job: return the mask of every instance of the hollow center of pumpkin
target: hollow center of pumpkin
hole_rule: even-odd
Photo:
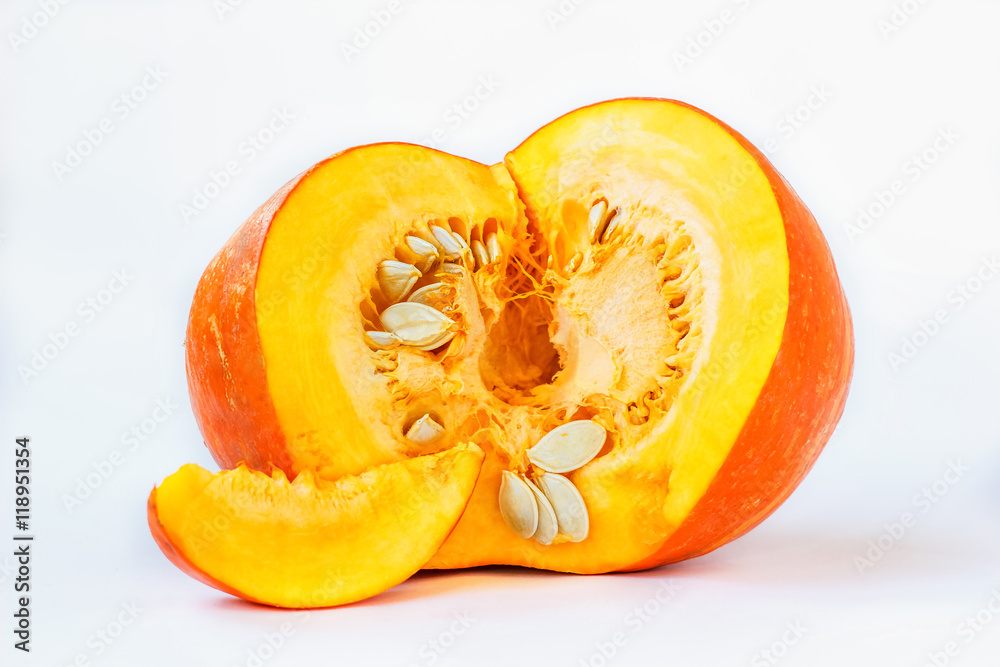
[[[391,393],[390,420],[402,451],[414,456],[471,441],[500,453],[510,466],[518,466],[524,451],[551,429],[574,419],[596,419],[611,435],[612,449],[639,441],[669,409],[690,371],[700,343],[701,279],[698,256],[682,225],[645,211],[620,210],[600,200],[610,233],[582,236],[572,230],[587,229],[586,221],[547,233],[532,224],[520,239],[504,234],[501,222],[493,238],[479,224],[433,221],[425,229],[418,225],[410,233],[438,243],[438,259],[427,264],[415,286],[440,280],[452,287],[429,299],[406,291],[399,300],[420,299],[451,319],[457,334],[438,347],[424,348],[404,343],[374,352]],[[446,232],[460,238],[452,251]],[[607,221],[617,214],[614,228]],[[424,429],[415,428],[422,417]]]
[[[480,371],[484,385],[495,396],[508,403],[515,399],[525,399],[538,386],[551,384],[563,366],[558,352],[550,337],[549,331],[554,317],[551,301],[538,294],[528,294],[519,299],[508,301],[497,320],[488,331],[479,360]]]

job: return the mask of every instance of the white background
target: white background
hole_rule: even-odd
[[[889,33],[891,0],[707,2],[567,1],[557,23],[558,3],[409,0],[350,62],[342,50],[387,2],[248,1],[222,14],[213,2],[70,2],[46,19],[39,2],[16,0],[3,5],[0,232],[2,439],[2,664],[7,665],[401,665],[925,665],[952,641],[954,656],[937,655],[938,664],[988,665],[1000,655],[1000,579],[1000,418],[1000,280],[976,283],[1000,248],[998,217],[1000,5],[988,0],[908,2]],[[543,123],[586,103],[630,95],[681,98],[723,118],[763,148],[815,213],[831,245],[854,313],[857,339],[856,377],[843,421],[812,473],[785,505],[751,535],[695,561],[628,576],[577,577],[500,568],[422,575],[363,604],[300,615],[245,604],[185,577],[160,554],[146,528],[145,501],[150,488],[187,461],[213,467],[187,403],[182,344],[187,309],[201,270],[242,221],[281,184],[326,155],[355,144],[391,140],[425,143],[441,127],[444,150],[491,164]],[[27,657],[12,648],[12,440],[30,434],[33,450],[33,651]],[[180,212],[230,159],[241,169],[189,222]],[[23,379],[18,369],[73,323],[79,332],[34,376]],[[67,174],[53,168],[107,117],[114,128]],[[252,160],[240,144],[266,127],[276,108],[295,116]],[[898,178],[900,192],[879,217],[851,238],[849,224]],[[153,415],[158,399],[177,408],[132,452],[121,437]],[[121,463],[71,510],[65,500],[118,450]],[[137,617],[107,645],[98,633],[114,632],[123,605],[137,605]],[[902,365],[889,360],[915,335],[920,347]],[[608,660],[599,651],[618,631],[626,640]],[[102,293],[118,270],[129,282],[118,294]],[[691,39],[704,44],[689,64],[677,65]],[[947,319],[927,336],[917,332],[939,310]],[[463,103],[476,108],[457,124],[448,110]],[[79,304],[111,296],[92,318]],[[914,172],[913,157],[927,150],[934,163]],[[655,600],[665,581],[677,588],[666,604]],[[124,116],[121,94],[144,98]],[[265,644],[289,622],[277,652]],[[914,518],[902,533],[892,526],[908,513]],[[638,621],[633,609],[645,605],[655,612]],[[980,288],[969,301],[954,290]],[[977,631],[964,620],[981,612]]]

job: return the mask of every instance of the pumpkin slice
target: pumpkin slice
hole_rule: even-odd
[[[476,445],[460,445],[449,450],[378,467],[357,476],[346,476],[330,483],[304,470],[292,482],[277,468],[271,476],[242,467],[214,474],[194,464],[187,464],[151,492],[148,504],[148,519],[156,542],[171,561],[195,579],[247,600],[281,607],[306,608],[340,605],[367,598],[404,581],[426,563],[450,533],[466,505],[480,471],[483,453]]]

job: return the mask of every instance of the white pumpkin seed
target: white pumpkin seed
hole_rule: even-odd
[[[476,260],[476,268],[480,269],[489,264],[489,256],[486,248],[480,240],[473,240],[471,245],[472,251]]]
[[[599,452],[603,446],[606,436],[606,429],[592,420],[578,420],[566,423],[554,429],[542,437],[537,444],[527,450],[526,454],[531,463],[547,472],[560,473],[573,471],[591,461]]]
[[[407,302],[416,303],[420,303],[428,306],[433,307],[431,300],[440,300],[444,284],[439,282],[430,284],[416,290],[407,298]]]
[[[524,538],[530,538],[536,531],[538,524],[538,506],[534,493],[523,478],[509,471],[503,471],[499,497],[499,505],[501,514],[505,522],[514,533]]]
[[[421,258],[415,265],[422,273],[426,273],[439,259],[439,254],[436,246],[421,238],[411,235],[405,237],[405,241],[408,247],[412,252]]]
[[[451,319],[439,311],[424,304],[407,302],[403,302],[387,307],[380,316],[382,324],[385,329],[399,338],[403,344],[423,349],[433,349],[450,339],[454,334],[454,324]]]
[[[475,261],[470,246],[458,232],[451,232],[457,241],[458,241],[462,248],[460,256],[463,263],[467,268],[475,269]]]
[[[401,342],[400,338],[394,334],[388,332],[376,331],[365,331],[364,335],[366,342],[371,348],[380,350],[389,349],[399,346]]]
[[[414,423],[408,430],[406,434],[407,438],[417,444],[428,444],[438,440],[444,435],[445,431],[444,427],[435,420],[429,414],[425,414],[414,422]]]
[[[462,235],[457,232],[452,232],[452,235],[461,247],[463,252],[469,250],[470,248],[468,244]]]
[[[377,280],[384,295],[391,303],[395,303],[406,296],[423,273],[413,265],[393,260],[385,260],[379,263],[377,271]]]
[[[607,212],[608,206],[606,201],[600,200],[591,207],[589,214],[588,226],[591,243],[596,243],[604,230],[607,219]]]
[[[453,339],[458,332],[454,329],[447,332],[438,338],[424,345],[414,346],[417,349],[423,351],[430,351],[438,348]]]
[[[549,500],[531,480],[523,478],[535,496],[538,507],[538,525],[532,537],[542,545],[550,545],[558,533],[558,523],[556,514]]]
[[[582,496],[570,480],[562,475],[550,473],[542,473],[537,477],[538,485],[551,504],[557,519],[559,533],[567,538],[571,542],[579,542],[586,538],[589,531],[589,516]]]
[[[464,267],[458,264],[448,263],[443,263],[441,269],[445,273],[461,276],[464,276],[465,272]]]
[[[435,225],[430,228],[434,237],[442,249],[444,258],[451,260],[458,259],[461,257],[463,245],[458,241],[453,233],[440,226]]]
[[[609,221],[601,239],[602,243],[608,243],[614,239],[623,229],[623,215],[619,212],[615,212]]]
[[[579,268],[582,263],[583,259],[583,254],[578,252],[570,261],[566,268],[566,272],[575,272]]]
[[[501,248],[496,233],[491,233],[486,236],[485,243],[489,259],[489,263],[494,263],[501,257]]]

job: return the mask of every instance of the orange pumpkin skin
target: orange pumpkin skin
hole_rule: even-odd
[[[222,469],[232,469],[242,462],[255,469],[269,471],[272,465],[294,475],[291,462],[285,450],[284,439],[267,386],[265,366],[258,335],[255,291],[258,263],[272,218],[304,173],[289,182],[271,197],[237,230],[208,266],[198,283],[189,316],[186,338],[186,363],[189,393],[194,415],[210,452]]]

